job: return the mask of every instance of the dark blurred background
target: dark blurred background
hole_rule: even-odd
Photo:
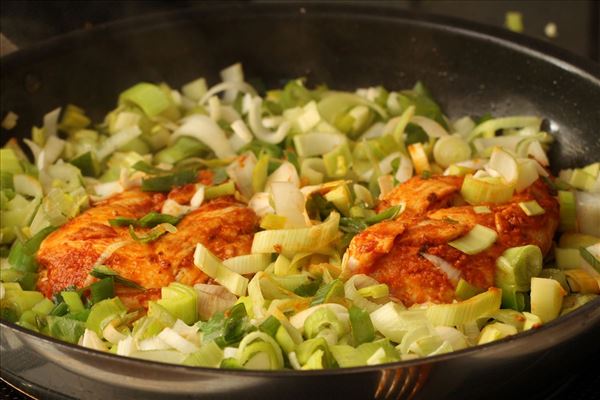
[[[598,61],[600,60],[600,2],[592,0],[549,1],[531,0],[512,1],[492,0],[468,1],[432,0],[364,1],[354,2],[378,5],[383,4],[403,9],[408,9],[456,17],[500,27],[506,27],[507,12],[516,12],[521,17],[523,34],[553,43],[579,55]],[[192,7],[202,1],[22,1],[6,0],[1,2],[0,27],[2,34],[18,47],[25,47],[53,36],[72,31],[91,28],[96,25],[137,16]],[[9,49],[4,41],[4,51]],[[267,1],[247,0],[257,2]]]
[[[353,1],[376,6],[382,5],[455,17],[504,28],[509,26],[525,35],[549,42],[586,58],[600,62],[600,1],[587,0],[555,1],[524,0],[518,1],[489,0],[471,1],[429,0],[367,1]],[[24,1],[2,0],[0,4],[0,32],[2,36],[1,49],[3,54],[22,48],[68,32],[88,29],[101,24],[148,14],[178,10],[198,5],[199,1]],[[547,391],[540,394],[539,399],[566,400],[583,400],[600,399],[600,363],[592,367],[583,365],[574,367],[572,375],[568,376],[561,382],[549,382]],[[29,397],[12,389],[0,380],[0,399],[25,399]],[[507,23],[507,19],[512,19],[512,23]],[[267,1],[247,0],[257,2]]]

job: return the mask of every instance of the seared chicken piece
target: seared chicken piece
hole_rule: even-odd
[[[377,211],[380,212],[392,206],[401,204],[405,204],[404,217],[415,215],[419,216],[430,210],[437,209],[449,206],[456,195],[460,190],[463,178],[454,176],[436,176],[429,179],[413,178],[399,186],[383,197],[377,207]]]
[[[224,197],[209,201],[196,210],[186,215],[178,224],[176,233],[167,233],[152,243],[144,244],[132,240],[127,227],[110,227],[108,220],[118,217],[139,218],[151,211],[160,212],[166,195],[133,190],[117,195],[99,203],[67,223],[47,237],[42,243],[37,256],[40,267],[40,277],[37,288],[48,297],[70,285],[82,288],[96,280],[88,275],[94,265],[111,244],[125,243],[102,262],[125,278],[134,281],[148,290],[142,292],[118,286],[118,294],[130,308],[144,306],[148,300],[156,298],[160,295],[160,288],[175,280],[190,285],[205,281],[209,278],[193,265],[193,253],[197,243],[202,243],[216,255],[223,259],[249,253],[258,218],[253,211],[231,197]],[[191,191],[183,187],[174,190],[168,197],[181,201]]]
[[[558,224],[558,205],[545,184],[540,179],[506,204],[487,204],[491,211],[487,214],[477,214],[470,205],[445,208],[439,208],[449,205],[462,184],[462,178],[434,177],[426,180],[416,177],[396,188],[383,199],[383,203],[389,206],[406,201],[407,211],[394,220],[373,225],[353,238],[345,257],[345,267],[349,273],[363,273],[389,285],[391,294],[407,305],[426,302],[447,303],[454,299],[456,281],[452,281],[444,271],[425,258],[422,254],[429,254],[441,258],[460,272],[460,276],[471,284],[484,290],[494,285],[496,259],[509,247],[536,244],[545,253],[550,249],[553,236]],[[469,233],[476,223],[494,229],[498,234],[498,239],[490,248],[476,255],[468,255],[446,244]],[[527,216],[519,206],[520,201],[536,200],[545,211],[541,216]]]
[[[231,197],[220,197],[203,205],[198,209],[186,215],[177,226],[177,232],[165,235],[155,242],[154,248],[157,255],[162,262],[169,263],[177,281],[189,285],[205,281],[206,277],[193,263],[193,254],[197,243],[201,243],[222,260],[250,253],[254,234],[257,226],[257,216],[251,209],[236,201]]]

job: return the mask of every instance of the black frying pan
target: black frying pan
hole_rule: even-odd
[[[139,81],[164,81],[176,86],[204,74],[215,83],[220,68],[241,60],[247,76],[261,78],[267,87],[278,86],[291,77],[307,76],[311,83],[327,83],[330,87],[350,89],[378,84],[394,90],[412,86],[416,80],[425,81],[450,117],[483,114],[533,114],[546,116],[557,139],[550,156],[554,170],[597,160],[600,153],[600,66],[535,40],[494,29],[447,19],[379,7],[359,6],[341,3],[304,5],[228,3],[116,23],[61,37],[2,58],[1,95],[2,116],[10,110],[20,115],[18,129],[2,136],[3,141],[13,135],[28,136],[31,124],[40,124],[44,112],[71,102],[83,107],[98,119],[113,107],[118,92]],[[283,371],[279,372],[232,371],[174,366],[109,355],[67,344],[29,332],[10,323],[0,323],[1,367],[2,376],[45,398],[72,397],[90,399],[134,398],[152,399],[205,397],[210,398],[445,398],[534,398],[600,348],[600,300],[596,300],[567,316],[532,331],[491,344],[431,358],[372,367],[306,372]]]

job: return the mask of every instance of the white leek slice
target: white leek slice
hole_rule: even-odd
[[[193,353],[199,350],[198,346],[184,338],[174,330],[170,328],[166,327],[158,334],[158,338],[159,338],[168,345],[182,353],[186,354]]]
[[[173,348],[157,336],[142,340],[137,343],[138,350],[142,351],[165,350],[171,349]]]
[[[450,326],[460,326],[486,316],[488,316],[500,309],[502,294],[500,289],[495,288],[491,288],[484,292],[459,303],[451,304],[440,304],[429,307],[426,311],[426,315],[433,325]]]
[[[271,262],[271,256],[268,254],[249,254],[247,255],[243,255],[227,259],[223,261],[224,265],[231,270],[239,274],[249,274],[254,273],[265,270]]]
[[[527,154],[533,156],[537,162],[546,167],[549,166],[549,161],[547,156],[539,141],[535,140],[530,143],[528,147]]]
[[[600,193],[590,193],[579,191],[575,192],[576,208],[577,222],[580,232],[586,234],[596,236],[600,236]]]
[[[476,125],[472,118],[468,116],[463,117],[456,120],[452,123],[452,127],[454,131],[464,137],[468,135],[475,127]]]
[[[362,274],[358,274],[352,276],[344,285],[345,297],[351,300],[354,305],[371,313],[372,312],[382,307],[382,305],[371,301],[367,299],[360,294],[359,289],[380,284],[379,282],[372,278]]]
[[[117,344],[117,353],[118,355],[127,356],[131,356],[131,354],[137,351],[137,346],[135,341],[132,336],[128,336]]]
[[[57,135],[58,123],[59,116],[60,116],[61,109],[60,107],[51,111],[44,115],[43,120],[43,126],[44,134],[46,138],[54,137]]]
[[[516,181],[515,188],[518,192],[520,192],[528,187],[536,181],[539,177],[538,169],[536,165],[537,164],[535,160],[527,159],[518,159],[518,177]]]
[[[238,298],[222,286],[218,285],[200,284],[195,284],[194,288],[198,294],[198,302],[197,306],[198,314],[201,320],[207,320],[216,313],[225,311],[233,306]]]
[[[398,303],[393,302],[389,302],[373,312],[370,313],[370,318],[373,324],[374,328],[387,338],[397,343],[401,343],[405,335],[411,327],[417,327],[428,323],[423,311],[419,310],[406,310],[404,306]]]
[[[265,186],[268,189],[271,184],[275,182],[285,182],[293,184],[296,188],[300,186],[300,180],[296,169],[293,164],[287,161],[284,161],[267,179]]]
[[[184,96],[191,100],[198,101],[203,97],[207,90],[206,80],[203,78],[199,78],[195,80],[190,82],[189,82],[182,87],[181,90]]]
[[[163,204],[161,211],[161,213],[179,217],[188,213],[192,209],[188,206],[179,204],[175,200],[171,199],[167,199]]]
[[[236,158],[226,169],[228,175],[236,184],[241,194],[247,199],[251,198],[254,192],[252,182],[254,167],[256,166],[257,160],[254,154],[250,151],[248,151]]]
[[[236,63],[220,71],[220,75],[223,82],[227,82],[239,84],[244,82],[244,76],[242,66],[240,63]],[[238,92],[236,89],[227,89],[223,97],[226,102],[231,103],[234,101]]]
[[[194,254],[194,264],[202,271],[218,283],[225,287],[231,292],[237,296],[241,296],[245,295],[248,284],[248,279],[230,270],[222,264],[221,260],[213,254],[202,244],[198,242]]]
[[[112,181],[114,182],[109,182],[98,184],[94,186],[94,190],[96,194],[99,198],[98,200],[104,199],[119,193],[122,193],[124,190],[123,186],[121,185],[119,181]]]
[[[518,177],[518,166],[516,161],[514,157],[504,150],[498,147],[493,150],[488,164],[490,168],[496,171],[500,174],[507,184],[512,184],[516,182]]]
[[[318,110],[316,102],[314,100],[307,103],[302,109],[302,114],[300,114],[296,120],[296,123],[301,132],[305,133],[309,131],[317,125],[321,121],[321,117]]]
[[[252,312],[255,318],[261,318],[265,316],[265,299],[263,295],[260,283],[260,280],[265,276],[265,272],[259,270],[250,281],[248,285],[248,295],[251,300]]]
[[[321,309],[326,309],[332,312],[337,318],[341,324],[345,325],[349,325],[350,321],[349,313],[345,306],[335,303],[327,303],[314,306],[300,312],[290,317],[289,321],[293,327],[301,331],[305,330],[304,329],[305,322],[312,314]]]
[[[266,192],[258,192],[260,193],[255,193],[249,201],[248,206],[250,208],[254,211],[259,218],[261,218],[269,214],[274,214],[275,211],[271,203],[271,194]]]
[[[393,152],[382,159],[379,163],[379,167],[381,174],[389,174],[393,171],[392,162],[397,159],[401,158],[402,154],[403,153],[397,152]]]
[[[441,339],[448,343],[452,348],[453,351],[457,351],[468,347],[467,341],[465,337],[461,332],[454,328],[442,326],[436,326],[434,329]]]
[[[495,230],[482,225],[476,224],[465,236],[450,242],[447,244],[461,251],[466,254],[471,255],[477,254],[491,247],[497,239],[498,235]]]
[[[269,187],[273,197],[275,211],[277,215],[286,217],[285,228],[303,228],[311,225],[305,209],[305,200],[303,194],[293,183],[285,182],[272,182]]]
[[[119,148],[142,134],[142,132],[138,126],[132,126],[120,131],[106,139],[102,144],[100,148],[96,153],[98,160],[102,160],[114,152]]]
[[[244,337],[239,345],[236,358],[248,369],[280,369],[284,366],[282,353],[280,347],[272,337],[262,332],[252,332]],[[259,354],[264,354],[265,360],[255,364],[251,362]]]
[[[440,166],[444,168],[448,167],[453,164],[471,159],[471,149],[468,143],[461,137],[457,135],[453,135],[451,136],[445,136],[436,141],[433,151],[433,155],[435,160]]]
[[[293,136],[294,144],[297,152],[300,157],[311,157],[325,154],[331,151],[340,145],[347,142],[346,136],[338,133],[328,133],[315,132],[311,133],[307,133]]]
[[[233,149],[237,151],[245,145],[249,143],[253,140],[253,136],[249,129],[244,121],[240,119],[231,123],[231,127],[234,133],[230,139],[231,144]]]
[[[354,184],[353,187],[354,192],[355,196],[357,202],[361,202],[368,206],[368,207],[372,207],[374,204],[374,200],[371,192],[365,187],[359,184]]]
[[[302,160],[301,167],[301,177],[307,180],[310,185],[317,185],[323,183],[324,178],[326,174],[326,170],[325,165],[323,159],[319,157],[313,158],[307,158]]]
[[[524,138],[518,135],[511,135],[507,136],[482,137],[475,139],[472,142],[478,154],[482,155],[489,154],[488,149],[495,147],[499,147],[512,152],[516,152],[517,147],[522,141],[523,143]]]
[[[393,177],[390,175],[382,175],[377,178],[377,181],[379,186],[380,192],[380,196],[378,197],[382,198],[388,194],[393,190],[394,186]]]
[[[233,90],[251,94],[251,95],[256,96],[256,91],[252,86],[245,82],[222,82],[210,88],[203,96],[198,102],[201,106],[208,101],[208,99],[217,94],[224,91]]]
[[[38,180],[33,177],[29,175],[23,174],[14,174],[13,177],[13,183],[14,189],[16,193],[32,197],[37,197],[41,198],[43,195],[43,190],[42,186]]]
[[[264,126],[261,119],[262,101],[261,97],[255,97],[252,102],[248,117],[250,127],[258,139],[273,144],[278,144],[284,140],[291,127],[290,123],[286,121],[281,124],[275,132],[271,131]]]
[[[221,118],[221,105],[218,97],[214,96],[208,100],[208,112],[210,117],[213,121],[218,122]]]
[[[201,184],[196,184],[196,191],[192,197],[190,201],[190,206],[192,210],[199,208],[202,204],[204,200],[205,194],[205,186]]]
[[[429,118],[421,116],[413,116],[410,121],[410,122],[419,126],[425,131],[430,138],[440,138],[449,135],[447,131],[437,122]]]
[[[109,122],[109,131],[112,135],[118,132],[138,125],[142,115],[133,112],[121,111],[116,116],[113,120],[112,117]]]
[[[526,127],[532,127],[538,130],[541,124],[541,120],[539,117],[525,116],[515,116],[511,117],[505,117],[488,120],[476,126],[469,135],[469,139],[471,140],[481,135],[488,137],[493,137],[495,132],[500,129],[506,129]]]
[[[102,332],[102,336],[111,343],[115,344],[127,338],[127,336],[120,332],[116,330],[116,329],[113,324],[114,323],[108,323]]]
[[[293,255],[299,252],[313,251],[325,247],[337,238],[340,215],[333,211],[324,222],[309,228],[295,229],[272,230],[259,232],[255,234],[252,246],[252,253],[278,253],[286,255]]]
[[[95,350],[104,351],[108,351],[108,347],[106,345],[98,336],[93,330],[85,329],[84,333],[82,336],[80,345],[84,347],[90,348]]]
[[[60,156],[64,149],[67,142],[54,135],[53,136],[49,136],[43,148],[38,156],[36,165],[39,170],[43,170],[49,165],[53,164]]]
[[[195,114],[187,117],[182,120],[182,124],[171,136],[171,143],[173,143],[181,136],[190,136],[202,142],[212,150],[218,158],[227,158],[235,156],[234,152],[229,141],[226,136],[224,131],[208,116]]]

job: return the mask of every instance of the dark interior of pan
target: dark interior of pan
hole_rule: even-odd
[[[139,81],[164,81],[175,87],[203,75],[215,84],[220,68],[242,61],[247,78],[259,87],[276,87],[291,78],[306,76],[311,84],[326,83],[329,87],[347,89],[378,85],[391,89],[409,88],[419,79],[426,84],[451,118],[467,115],[534,114],[544,116],[557,141],[550,153],[554,170],[598,160],[600,145],[600,66],[547,45],[495,29],[379,7],[339,3],[323,4],[256,4],[234,3],[202,5],[190,10],[125,21],[58,38],[2,58],[1,95],[2,117],[10,110],[20,115],[17,129],[2,133],[2,142],[15,135],[27,137],[33,124],[40,125],[43,114],[56,107],[71,103],[83,107],[97,120],[113,107],[119,92]],[[2,323],[2,373],[45,398],[62,394],[78,398],[152,398],[205,396],[212,398],[330,398],[343,396],[347,398],[503,398],[512,394],[534,398],[585,355],[599,350],[600,303],[596,300],[578,311],[541,329],[493,344],[427,360],[341,371],[259,373],[243,371],[222,371],[180,367],[120,358],[70,346],[29,334],[10,324]]]

